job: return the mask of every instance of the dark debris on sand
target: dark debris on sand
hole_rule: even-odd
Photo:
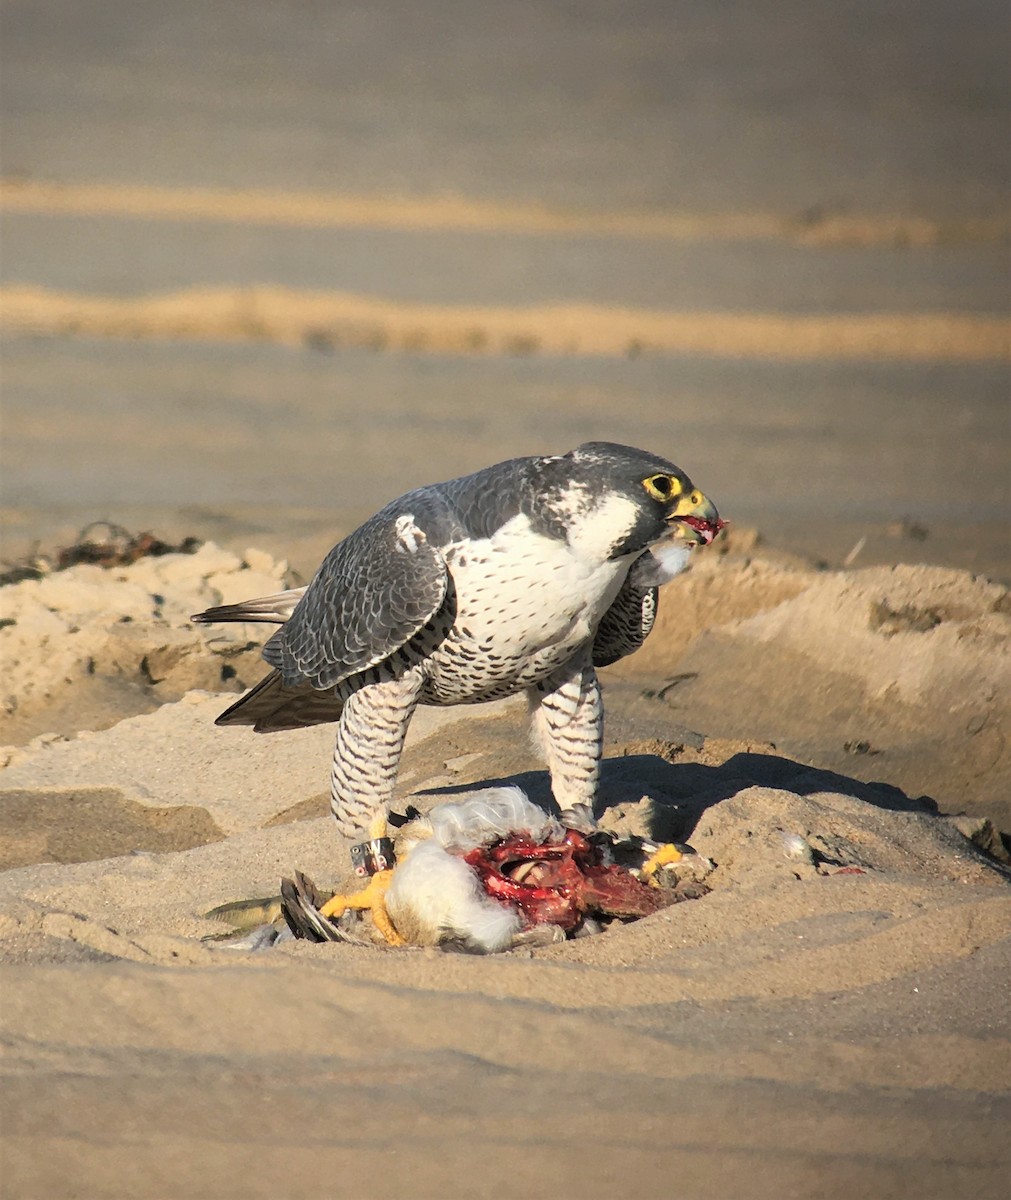
[[[56,551],[54,555],[40,554],[37,548],[20,560],[4,563],[4,569],[0,571],[0,586],[31,579],[40,579],[54,572],[81,564],[90,564],[108,568],[129,565],[145,557],[154,557],[174,553],[194,554],[203,544],[203,540],[190,536],[175,544],[164,541],[147,531],[133,534],[121,526],[107,521],[96,521],[86,526],[78,534],[73,544]]]

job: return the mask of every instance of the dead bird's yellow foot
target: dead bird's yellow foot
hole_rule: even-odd
[[[711,860],[700,855],[689,845],[664,844],[658,846],[653,842],[653,851],[640,869],[641,878],[653,888],[660,889],[666,893],[669,903],[675,903],[681,900],[697,899],[709,893],[711,889],[705,881],[714,869],[715,865]],[[646,843],[642,850],[649,848],[650,844]]]
[[[641,878],[657,887],[656,873],[664,867],[680,862],[684,856],[683,852],[675,845],[670,842],[659,846],[646,860],[641,869]]]
[[[393,841],[387,837],[387,815],[385,809],[379,812],[368,827],[369,840],[352,848],[352,861],[358,875],[370,875],[368,883],[357,893],[337,893],[326,899],[319,894],[311,880],[297,871],[294,880],[282,880],[283,914],[289,927],[296,937],[317,941],[343,941],[368,944],[339,922],[348,911],[370,912],[374,926],[389,946],[404,946],[406,942],[396,929],[387,911],[385,896],[392,878],[395,859]]]
[[[322,918],[340,918],[348,909],[371,912],[374,925],[388,944],[396,946],[406,945],[405,940],[397,931],[386,909],[385,895],[392,878],[395,859],[393,842],[388,836],[387,810],[383,807],[373,818],[368,828],[369,840],[353,847],[351,852],[356,874],[369,876],[369,881],[361,891],[351,894],[336,894],[319,909]]]
[[[368,884],[360,892],[348,895],[339,893],[335,895],[318,910],[321,917],[338,919],[349,909],[364,911],[370,911],[374,923],[388,944],[398,946],[406,944],[404,940],[396,930],[386,910],[385,901],[385,894],[393,874],[393,869],[384,869],[371,876]]]

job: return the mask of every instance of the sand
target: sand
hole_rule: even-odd
[[[626,310],[588,305],[485,309],[472,306],[413,305],[339,293],[297,292],[283,288],[227,289],[191,289],[171,294],[124,299],[11,287],[0,291],[0,315],[6,328],[21,334],[259,342],[327,349],[350,347],[448,354],[464,353],[637,356],[646,353],[671,353],[781,360],[810,359],[944,361],[963,362],[1007,361],[1011,352],[1011,324],[1003,318],[953,313],[795,316]]]
[[[804,245],[926,245],[970,241],[992,242],[1008,236],[1008,214],[945,220],[905,214],[859,214],[814,210],[788,217],[774,213],[712,212],[586,211],[532,204],[489,203],[460,196],[419,197],[225,189],[109,185],[98,183],[66,183],[16,178],[0,181],[0,204],[6,211],[29,214],[107,216],[224,222],[228,224],[347,229],[446,230],[456,234],[473,231],[573,235],[583,234],[658,239],[794,240]]]
[[[202,914],[222,902],[273,895],[281,875],[299,867],[324,886],[350,883],[347,849],[327,814],[328,726],[270,737],[212,726],[227,697],[259,675],[254,627],[193,628],[186,617],[207,604],[278,588],[286,565],[254,549],[240,555],[214,546],[110,569],[82,566],[5,587],[6,765],[0,777],[4,859],[0,882],[0,961],[3,965],[5,1196],[343,1195],[491,1196],[506,1178],[513,1195],[604,1197],[646,1187],[664,1194],[999,1196],[1005,1158],[1011,1043],[1006,994],[1011,922],[1006,753],[980,749],[1008,729],[1008,589],[951,569],[897,566],[826,574],[740,549],[706,553],[667,591],[660,626],[639,656],[604,674],[610,717],[600,820],[615,831],[686,840],[715,863],[711,894],[588,939],[488,958],[300,943],[251,954],[205,938],[225,930]],[[506,700],[475,711],[422,710],[405,753],[400,791],[422,807],[495,781],[513,781],[547,804],[548,782],[526,741],[524,704]],[[797,685],[805,720],[776,700],[784,673]],[[928,796],[908,784],[912,758],[937,785]],[[792,749],[820,730],[823,752]],[[843,750],[864,731],[874,745]],[[854,707],[840,718],[840,686]]]

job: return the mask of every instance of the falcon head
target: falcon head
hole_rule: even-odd
[[[585,443],[565,456],[542,460],[558,481],[544,492],[551,516],[563,525],[569,542],[584,545],[596,557],[612,559],[635,553],[655,544],[675,541],[686,546],[708,545],[725,525],[713,504],[692,482],[684,471],[665,459],[636,448],[605,442]]]

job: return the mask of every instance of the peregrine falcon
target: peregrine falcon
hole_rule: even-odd
[[[562,812],[593,813],[602,747],[603,708],[596,670],[640,647],[656,619],[657,588],[685,566],[691,546],[709,544],[723,526],[715,507],[678,467],[651,452],[595,441],[558,456],[514,458],[452,481],[418,488],[391,502],[332,549],[307,587],[197,614],[196,622],[263,621],[282,625],[262,649],[273,671],[218,718],[218,725],[249,725],[261,733],[337,721],[331,772],[331,806],[342,834],[357,834],[390,804],[408,726],[417,705],[472,704],[526,692],[556,801]]]

